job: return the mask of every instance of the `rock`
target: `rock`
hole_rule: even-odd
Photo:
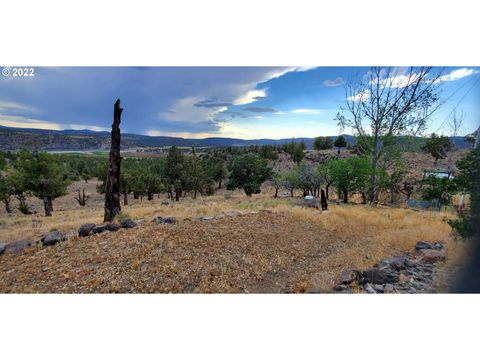
[[[6,245],[4,243],[0,243],[0,255],[5,251]]]
[[[419,241],[415,246],[415,250],[439,250],[443,249],[443,244],[438,242],[434,243],[430,243],[422,241]]]
[[[384,286],[380,284],[375,284],[372,286],[374,290],[378,293],[383,293],[384,291]]]
[[[165,200],[161,202],[161,205],[166,206],[170,205],[170,202]]]
[[[5,248],[4,253],[19,253],[23,251],[25,249],[32,246],[31,242],[27,240],[19,240],[6,244]]]
[[[337,285],[333,290],[334,292],[341,293],[352,293],[352,292],[351,288],[347,285],[339,284],[341,285]]]
[[[172,216],[168,216],[163,219],[164,223],[171,224],[175,224],[176,222],[176,218]]]
[[[376,294],[376,292],[373,287],[372,287],[370,283],[366,283],[364,287],[364,289],[367,293],[372,294]]]
[[[380,263],[378,267],[381,269],[386,269],[390,268],[398,271],[403,270],[404,270],[406,266],[406,262],[409,258],[409,256],[407,255],[400,255],[402,256],[397,256],[383,259]]]
[[[120,225],[121,228],[127,228],[127,229],[136,227],[137,225],[137,223],[131,219],[128,218],[126,219],[121,220]]]
[[[175,224],[176,222],[176,218],[172,216],[162,217],[160,216],[153,218],[152,222],[154,222],[158,224]]]
[[[46,246],[50,246],[54,245],[59,242],[64,240],[64,235],[58,231],[52,231],[44,236],[41,240],[42,245]]]
[[[395,288],[392,284],[388,283],[386,283],[384,288],[384,292],[389,293],[394,292]]]
[[[81,237],[85,237],[89,235],[92,230],[95,226],[95,224],[89,223],[85,224],[83,224],[80,228],[78,232],[78,235]]]
[[[205,216],[200,219],[203,221],[210,221],[215,219],[215,217],[213,216]]]
[[[137,225],[143,225],[145,221],[144,219],[140,219],[135,221]]]
[[[341,273],[340,280],[340,284],[350,284],[358,279],[359,275],[359,272],[356,270],[346,270]]]
[[[78,236],[78,232],[71,230],[73,231],[70,231],[64,234],[64,240],[69,240],[74,238]]]
[[[384,271],[377,268],[373,268],[362,272],[361,273],[359,284],[363,285],[367,283],[378,284],[383,284],[389,282],[387,277]]]
[[[213,217],[217,220],[225,218],[225,215],[223,214],[218,214]]]
[[[242,214],[238,211],[228,211],[224,212],[225,215],[231,217],[233,217],[241,215]]]
[[[112,223],[107,223],[107,224],[95,226],[94,227],[92,230],[93,235],[94,234],[98,234],[107,231],[113,232],[118,230],[120,229],[120,225]]]
[[[418,257],[423,261],[427,263],[434,263],[438,261],[445,261],[446,257],[446,253],[445,250],[440,250],[422,249],[417,252]]]

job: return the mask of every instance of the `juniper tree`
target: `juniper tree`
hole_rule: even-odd
[[[50,216],[53,211],[53,199],[61,196],[66,195],[69,182],[67,169],[57,156],[52,154],[22,151],[19,154],[17,173],[18,178],[24,187],[35,196],[43,200],[45,216]]]

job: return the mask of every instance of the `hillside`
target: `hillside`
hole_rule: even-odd
[[[35,147],[38,149],[52,151],[74,151],[97,150],[105,150],[109,148],[110,140],[110,132],[97,132],[89,130],[52,130],[12,128],[0,126],[0,150],[17,150],[23,147]],[[176,137],[162,136],[150,136],[124,133],[122,136],[122,148],[176,146],[189,147],[193,146],[204,147],[217,147],[240,146],[260,145],[283,144],[291,141],[291,138],[274,140],[275,139],[262,139],[248,140],[231,138],[213,137],[201,139],[192,139]],[[313,148],[313,138],[297,138],[296,141],[304,141],[308,148]],[[344,135],[348,143],[354,143],[354,138],[349,135]]]

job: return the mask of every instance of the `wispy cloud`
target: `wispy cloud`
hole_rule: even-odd
[[[59,124],[51,122],[35,119],[30,118],[22,116],[6,115],[0,115],[0,125],[9,127],[22,128],[42,129],[57,130],[61,130],[61,126]]]
[[[342,85],[344,82],[343,78],[342,77],[338,77],[334,80],[326,80],[322,83],[326,86],[329,87],[334,87]]]
[[[311,115],[319,114],[323,111],[319,109],[318,109],[300,108],[299,109],[295,109],[291,111],[292,113],[299,114],[313,114]]]

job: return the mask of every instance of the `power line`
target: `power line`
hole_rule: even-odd
[[[459,105],[468,94],[475,86],[479,81],[480,80],[480,76],[479,75],[472,85],[467,91],[460,99],[452,109],[445,119],[435,132],[436,133],[437,132],[445,126],[450,117],[457,108]],[[452,94],[449,98],[450,98],[454,95]]]

